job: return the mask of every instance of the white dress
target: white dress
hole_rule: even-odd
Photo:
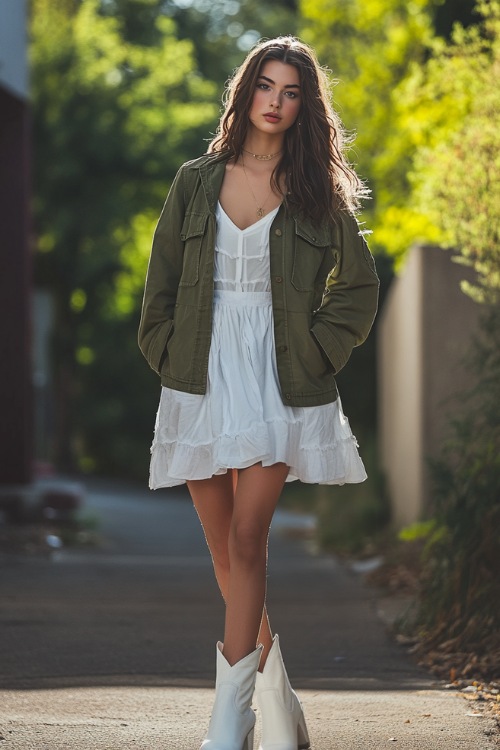
[[[269,250],[269,233],[277,208],[246,229],[240,230],[217,204],[217,236],[214,269],[213,322],[206,395],[196,395],[162,387],[152,446],[149,487],[153,489],[183,484],[188,479],[201,479],[224,473],[231,468],[243,468],[259,462],[265,467],[282,461],[289,466],[288,482],[297,479],[308,483],[331,484],[356,483],[366,479],[366,473],[347,419],[343,414],[340,398],[330,404],[308,407],[285,406],[281,400],[276,361],[270,283]]]

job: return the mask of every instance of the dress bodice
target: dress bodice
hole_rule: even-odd
[[[269,233],[272,222],[278,211],[279,207],[270,212],[253,224],[243,230],[236,226],[225,212],[219,202],[216,209],[217,229],[214,276],[214,290],[249,292],[270,291]]]

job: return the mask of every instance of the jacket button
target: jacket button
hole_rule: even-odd
[[[279,237],[282,236],[282,230],[280,229],[276,229],[275,231],[275,235]]]
[[[292,399],[291,398],[291,394],[287,393],[286,395],[285,393],[285,398],[288,400]]]
[[[276,278],[275,276],[275,281],[278,283],[282,283],[283,280],[281,276],[277,276]]]

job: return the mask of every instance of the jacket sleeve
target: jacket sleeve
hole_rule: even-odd
[[[379,283],[374,261],[354,216],[344,210],[339,215],[332,252],[335,265],[328,275],[321,305],[314,315],[311,330],[312,334],[337,374],[348,361],[354,347],[364,342],[371,328],[377,310]]]
[[[148,266],[138,337],[139,347],[152,369],[159,373],[166,350],[166,346],[173,328],[173,317],[180,277],[181,277],[184,244],[181,238],[181,230],[185,209],[185,200],[183,182],[183,172],[181,168],[174,179],[154,233],[152,248]]]

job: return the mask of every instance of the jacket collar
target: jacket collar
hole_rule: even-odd
[[[216,154],[211,154],[207,155],[207,159],[202,162],[199,167],[201,181],[203,186],[210,211],[214,213],[220,192],[225,172],[227,162],[229,158],[229,154],[225,153],[220,153]]]

